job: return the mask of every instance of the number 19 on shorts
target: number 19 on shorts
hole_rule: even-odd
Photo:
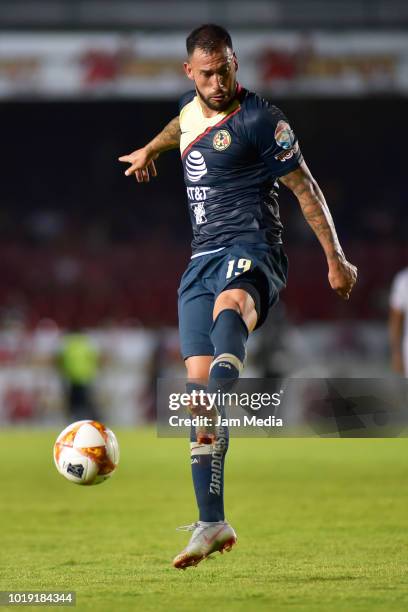
[[[248,271],[251,267],[252,261],[249,259],[241,258],[236,261],[235,259],[229,260],[227,269],[226,280],[234,276],[237,276],[243,273]]]

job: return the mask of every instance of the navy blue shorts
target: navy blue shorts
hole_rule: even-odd
[[[178,305],[179,329],[181,352],[184,359],[196,355],[214,355],[214,349],[209,335],[213,320],[213,309],[216,298],[224,289],[243,288],[253,296],[258,314],[257,329],[265,321],[269,308],[277,302],[280,290],[286,286],[288,266],[288,260],[281,245],[270,246],[266,245],[237,244],[217,252],[192,258],[182,277],[178,291]]]

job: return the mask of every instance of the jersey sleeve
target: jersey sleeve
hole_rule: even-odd
[[[295,169],[299,166],[303,158],[299,146],[298,141],[285,115],[277,107],[270,105],[265,105],[251,110],[246,114],[245,123],[247,137],[251,144],[256,150],[270,171],[273,176],[283,176]]]
[[[392,284],[390,296],[390,306],[397,310],[406,310],[408,303],[408,271],[404,271],[397,274]]]

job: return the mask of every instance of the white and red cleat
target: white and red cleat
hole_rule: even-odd
[[[222,554],[224,550],[229,552],[238,540],[235,532],[228,522],[222,521],[211,523],[199,522],[177,528],[180,530],[193,531],[191,538],[185,549],[174,558],[173,562],[173,566],[178,569],[186,569],[187,567],[194,566],[214,552],[218,551]]]

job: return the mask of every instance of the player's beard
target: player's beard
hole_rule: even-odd
[[[196,90],[198,95],[207,107],[211,110],[221,112],[225,110],[230,104],[233,98],[236,89],[236,85],[234,83],[233,92],[228,95],[222,100],[219,102],[213,101],[209,98],[205,97],[200,91],[196,84]]]

